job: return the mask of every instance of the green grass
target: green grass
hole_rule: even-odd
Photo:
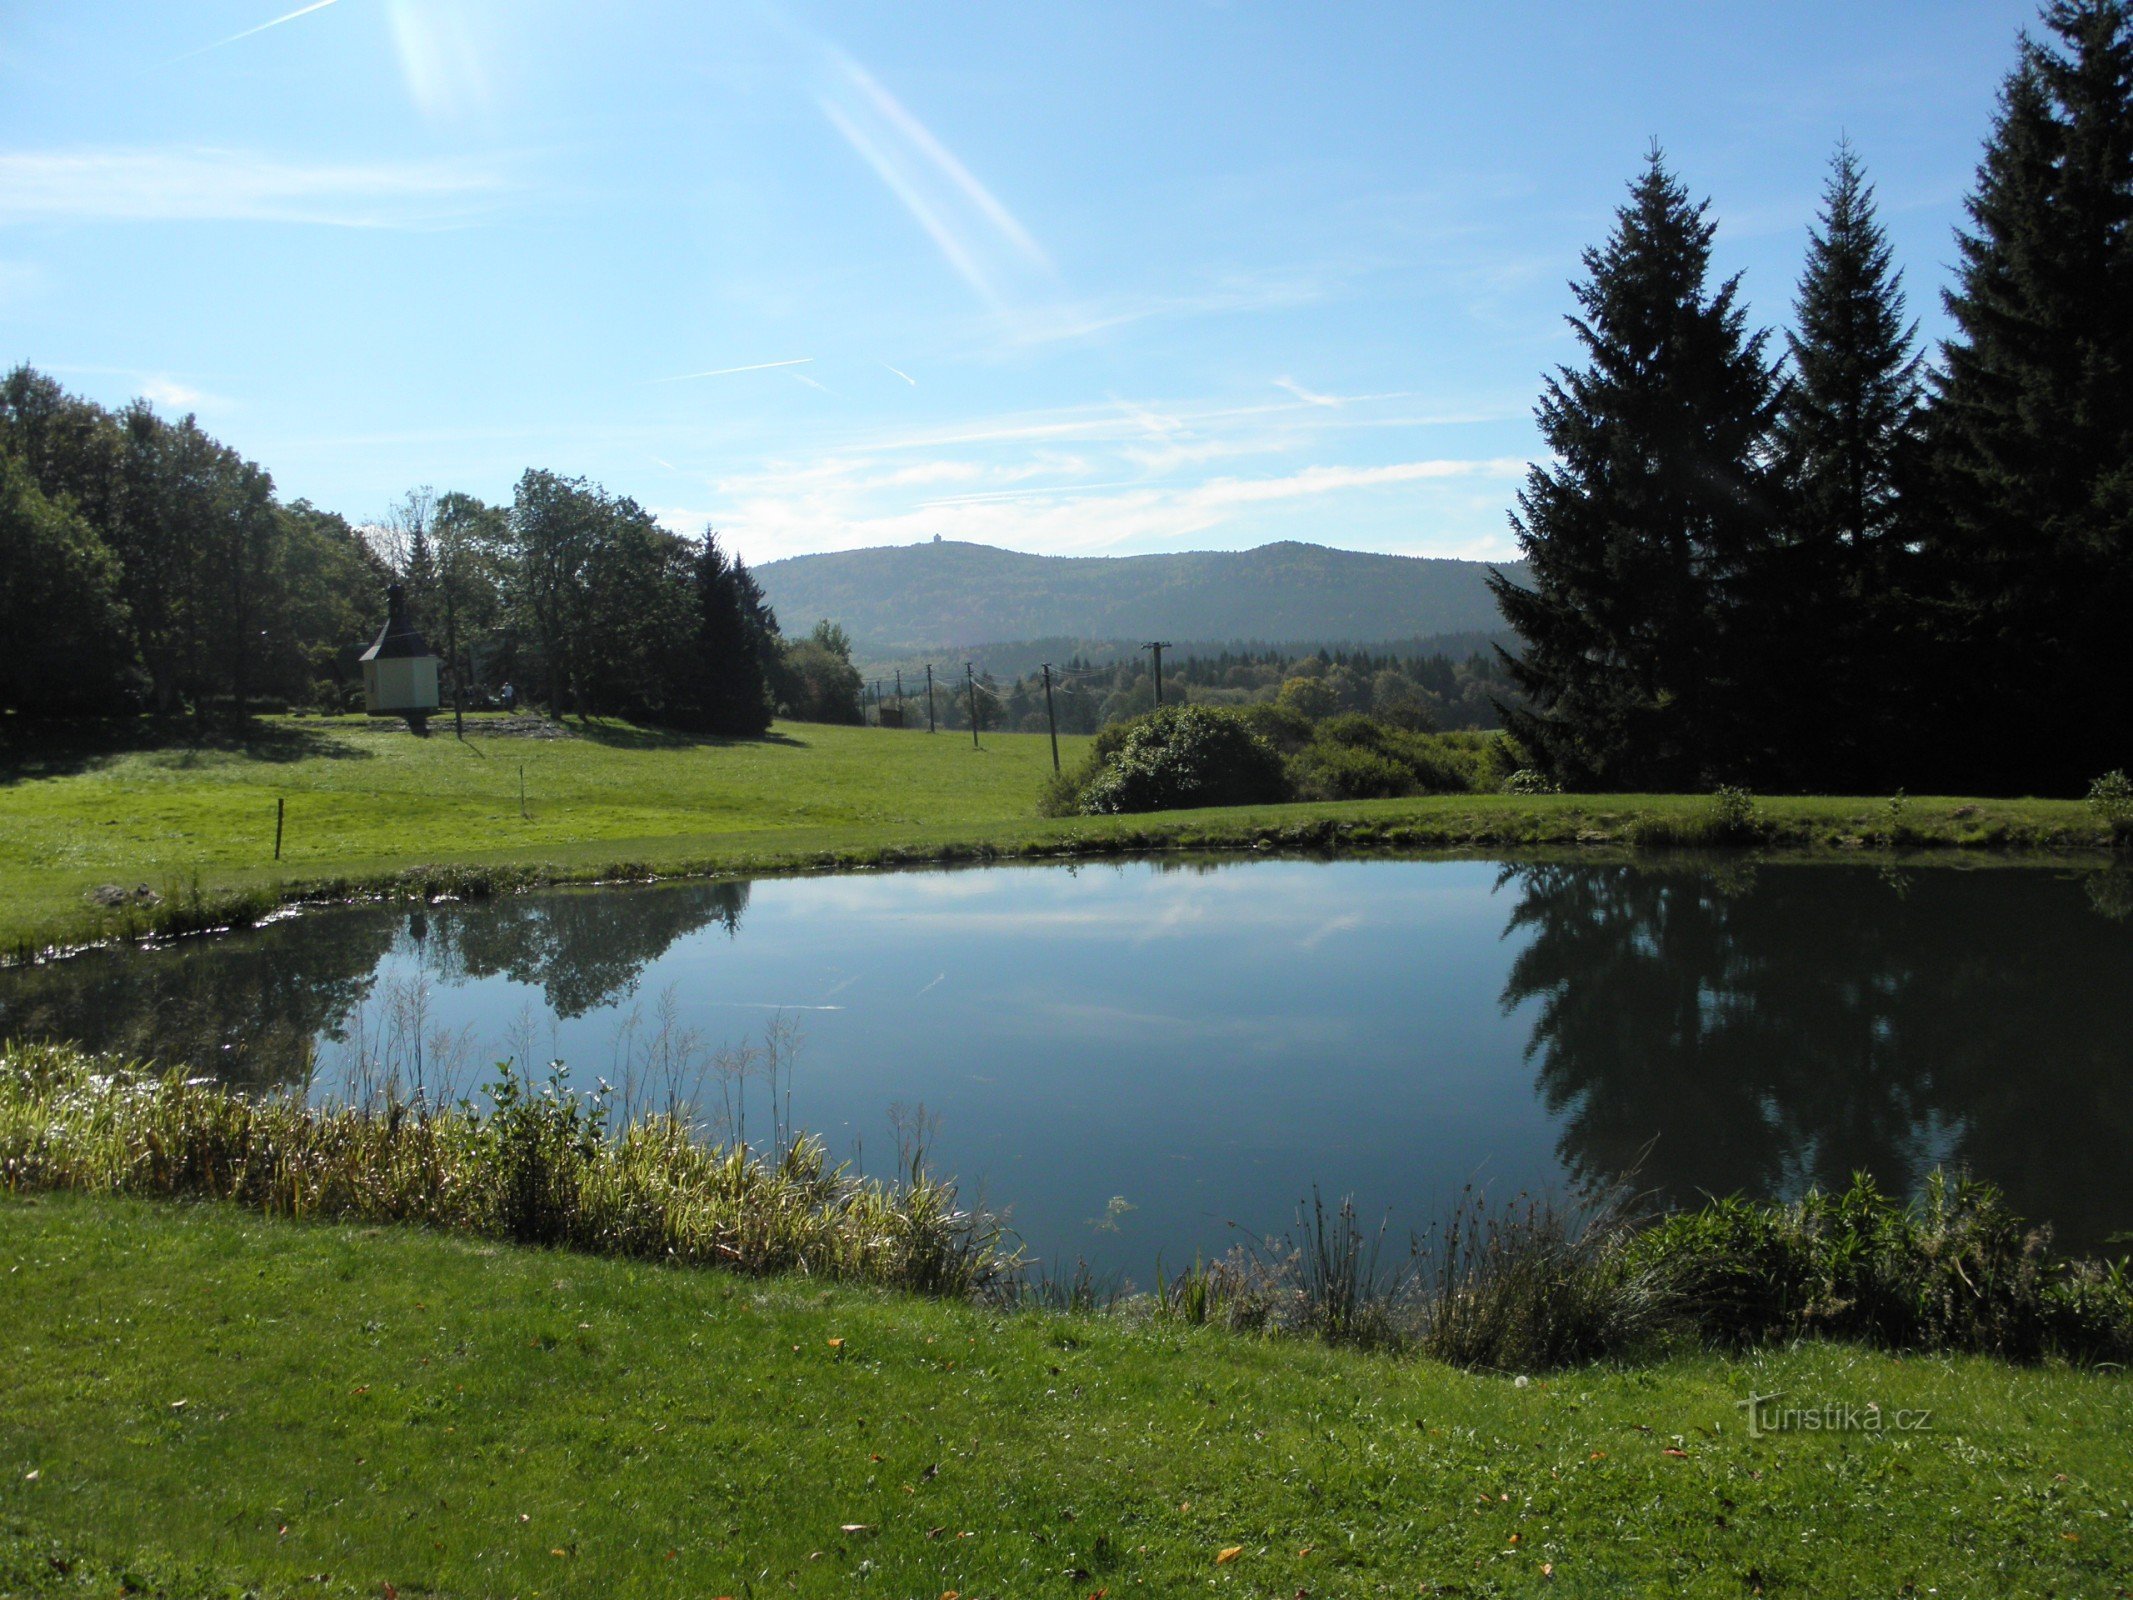
[[[1013,1315],[800,1279],[755,1280],[479,1242],[418,1231],[269,1222],[223,1207],[48,1196],[0,1201],[7,1404],[0,1408],[0,1594],[351,1595],[1083,1595],[1198,1591],[1258,1595],[2112,1595],[2133,1579],[2133,1394],[2120,1378],[1976,1359],[1898,1359],[1827,1344],[1741,1358],[1687,1357],[1641,1371],[1583,1369],[1521,1386],[1439,1366],[1115,1316]],[[1753,1391],[1794,1403],[1932,1411],[1930,1432],[1747,1434],[1737,1402]]]
[[[16,727],[0,750],[0,947],[10,951],[254,913],[285,898],[373,888],[412,868],[443,867],[542,878],[770,870],[1005,854],[1248,845],[1422,849],[1694,843],[1707,838],[1705,797],[1458,795],[1109,818],[1040,819],[1035,810],[1051,761],[1042,735],[987,735],[980,751],[966,737],[782,723],[763,741],[702,741],[604,722],[566,740],[451,738],[446,723],[427,741],[367,719],[268,718],[242,739],[204,739],[185,729],[116,724],[62,732]],[[1914,797],[1894,824],[1883,798],[1764,799],[1764,843],[1790,849],[1979,848],[2101,851],[2106,829],[2081,802]],[[146,887],[187,911],[101,910],[86,897],[101,886]],[[283,859],[273,861],[275,801],[288,803]],[[1086,741],[1061,739],[1063,758],[1077,760]],[[529,803],[521,816],[518,787],[523,764]]]

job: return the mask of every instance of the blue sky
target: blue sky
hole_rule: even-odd
[[[1847,132],[1869,165],[1923,327],[1936,334],[1953,230],[2029,0],[1639,4],[569,5],[538,0],[209,0],[159,4],[0,2],[0,361],[27,360],[108,404],[143,393],[265,464],[281,489],[367,522],[417,483],[503,498],[528,465],[593,477],[687,531],[715,522],[749,560],[945,535],[1053,554],[1244,547],[1283,537],[1404,553],[1500,557],[1514,550],[1504,515],[1537,440],[1530,411],[1542,369],[1570,357],[1567,285],[1654,138],[1720,221],[1719,254],[1764,323],[1784,321],[1831,147]]]

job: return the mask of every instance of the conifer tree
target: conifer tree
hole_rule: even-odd
[[[707,529],[698,545],[693,561],[694,623],[693,658],[682,720],[701,730],[731,737],[752,737],[766,731],[771,720],[771,692],[764,673],[756,635],[755,597],[743,588],[744,569],[724,552],[714,531]]]
[[[1918,664],[1900,594],[1905,585],[1905,482],[1915,473],[1922,390],[1915,325],[1907,323],[1901,282],[1857,154],[1844,141],[1832,161],[1818,227],[1813,227],[1789,345],[1793,370],[1782,407],[1780,433],[1792,490],[1780,576],[1769,587],[1772,629],[1802,648],[1778,682],[1781,707],[1771,734],[1792,781],[1817,787],[1882,788],[1904,781],[1895,724],[1906,708],[1891,688]]]
[[[1960,620],[1963,673],[1948,699],[1956,714],[1943,742],[1988,751],[1971,776],[1982,788],[2063,792],[2132,757],[2133,653],[2124,646],[2133,604],[2133,11],[2125,0],[2056,0],[2044,10],[2045,38],[2023,38],[1967,207],[1972,226],[1958,235],[1958,276],[1945,301],[1958,331],[1947,344],[1934,417],[1941,525],[1932,552],[1947,575],[1945,597]]]
[[[1764,652],[1754,630],[1753,603],[1776,531],[1779,491],[1771,454],[1779,385],[1764,350],[1768,335],[1748,332],[1735,278],[1707,289],[1714,226],[1653,151],[1605,245],[1584,253],[1585,281],[1572,287],[1582,315],[1569,319],[1589,360],[1549,379],[1536,413],[1556,463],[1533,468],[1512,521],[1535,582],[1529,590],[1498,574],[1490,580],[1503,614],[1526,644],[1510,669],[1533,709],[1503,708],[1508,726],[1539,765],[1575,787],[1681,788],[1748,775],[1762,763]]]

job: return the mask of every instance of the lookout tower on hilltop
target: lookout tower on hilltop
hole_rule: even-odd
[[[425,734],[428,716],[440,707],[439,662],[409,617],[404,587],[396,582],[387,587],[388,618],[376,641],[361,656],[366,711],[372,716],[403,716],[416,734]]]

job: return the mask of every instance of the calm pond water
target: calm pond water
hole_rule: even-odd
[[[495,1058],[570,1061],[578,1087],[605,1076],[640,1107],[678,1093],[761,1139],[772,1117],[765,1083],[722,1078],[713,1052],[761,1040],[779,1018],[799,1031],[790,1118],[881,1172],[922,1104],[936,1164],[1011,1216],[1037,1255],[1148,1281],[1153,1270],[1287,1225],[1314,1183],[1404,1227],[1427,1223],[1464,1185],[1557,1190],[1627,1172],[1674,1200],[1735,1191],[1782,1197],[1865,1170],[1906,1191],[1936,1164],[1967,1165],[2081,1248],[2133,1225],[2133,922],[2128,874],[1934,867],[1897,875],[1862,866],[1163,860],[559,891],[483,905],[332,911],[156,951],[101,952],[0,977],[0,1036],[54,1037],[196,1065],[255,1088],[307,1082],[322,1096],[373,1088],[387,1076],[449,1094],[474,1091]]]

